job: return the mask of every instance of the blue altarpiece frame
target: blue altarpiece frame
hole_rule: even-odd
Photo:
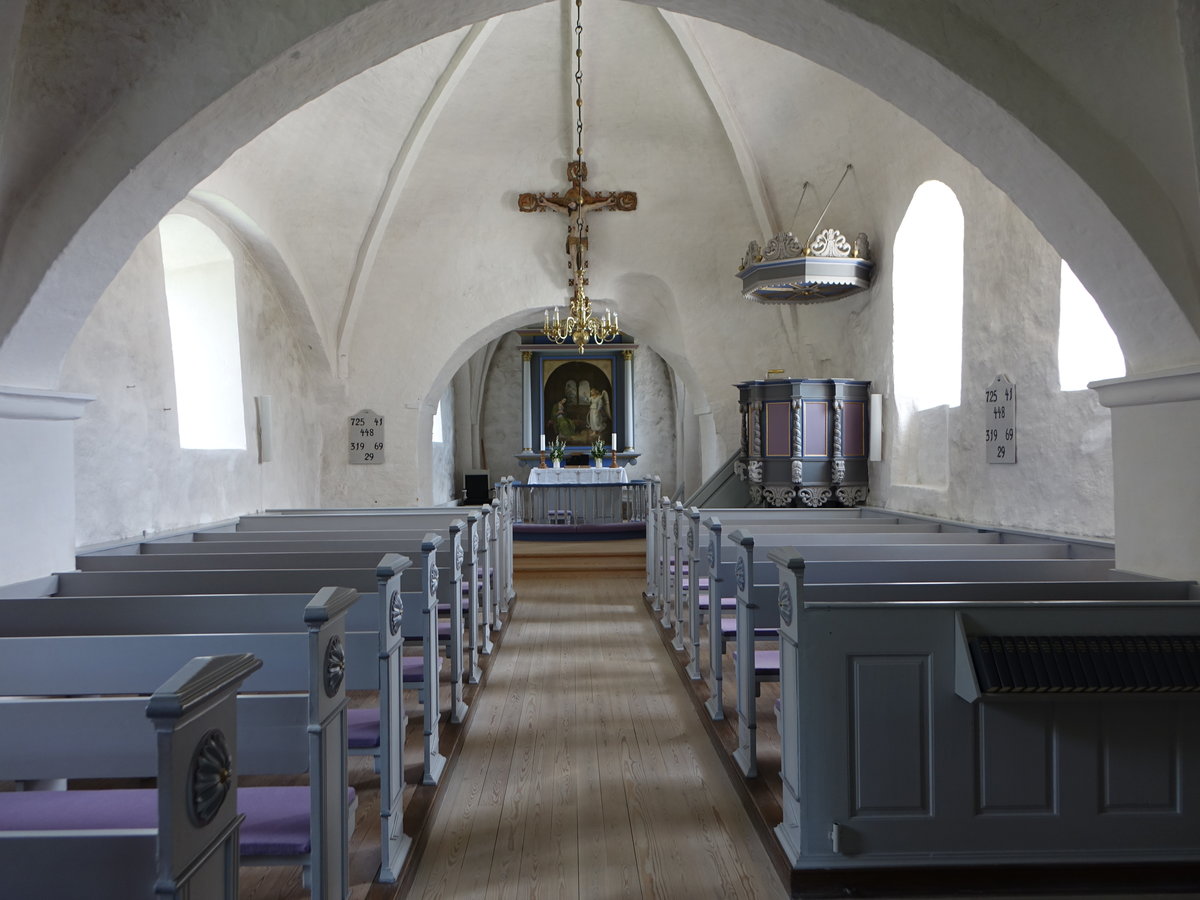
[[[582,355],[573,344],[558,344],[539,332],[521,331],[520,351],[530,354],[530,385],[528,417],[533,433],[528,436],[531,452],[517,454],[523,464],[539,465],[541,439],[543,435],[547,446],[559,435],[566,440],[566,458],[588,456],[595,438],[601,438],[611,453],[612,433],[618,436],[617,456],[619,464],[636,464],[637,452],[629,448],[635,447],[632,412],[628,407],[627,370],[625,355],[638,347],[626,334],[602,345],[588,344]]]

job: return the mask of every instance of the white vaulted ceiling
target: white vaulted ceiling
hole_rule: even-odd
[[[567,291],[562,217],[551,214],[523,215],[515,212],[518,191],[565,189],[565,166],[574,149],[573,95],[568,94],[574,63],[571,4],[548,3],[444,35],[388,60],[295,110],[242,148],[193,192],[193,198],[227,219],[236,214],[262,231],[291,272],[331,366],[350,356],[356,329],[373,326],[375,315],[433,264],[449,269],[444,282],[455,285],[455,303],[492,304],[496,292],[526,292],[530,308],[560,301]],[[849,162],[856,164],[825,220],[847,231],[873,230],[872,204],[864,200],[882,178],[880,129],[925,131],[870,93],[800,57],[719,25],[618,0],[588,0],[583,9],[585,144],[592,190],[630,189],[640,194],[634,214],[602,213],[591,218],[591,295],[610,299],[647,278],[688,283],[701,266],[713,296],[737,300],[737,263],[749,239],[766,240],[775,229],[792,228],[805,238]],[[628,325],[652,331],[678,313],[651,303],[621,313]],[[461,273],[474,267],[482,273],[474,287]],[[525,271],[516,277],[494,277],[508,266]],[[812,185],[797,210],[805,180]]]

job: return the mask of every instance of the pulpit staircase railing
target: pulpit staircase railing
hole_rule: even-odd
[[[735,465],[740,453],[735,451],[718,470],[687,498],[683,505],[686,509],[694,506],[700,508],[737,508],[750,506],[750,496],[747,484],[736,475]]]

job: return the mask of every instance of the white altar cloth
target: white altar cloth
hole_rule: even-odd
[[[602,468],[591,467],[555,468],[534,468],[529,472],[528,485],[575,484],[629,484],[629,478],[625,467],[616,467],[606,466]]]

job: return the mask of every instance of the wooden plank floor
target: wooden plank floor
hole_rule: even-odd
[[[407,893],[417,897],[783,897],[787,895],[698,718],[641,599],[642,578],[617,574],[573,578],[525,573],[519,577],[519,599],[456,761]]]

